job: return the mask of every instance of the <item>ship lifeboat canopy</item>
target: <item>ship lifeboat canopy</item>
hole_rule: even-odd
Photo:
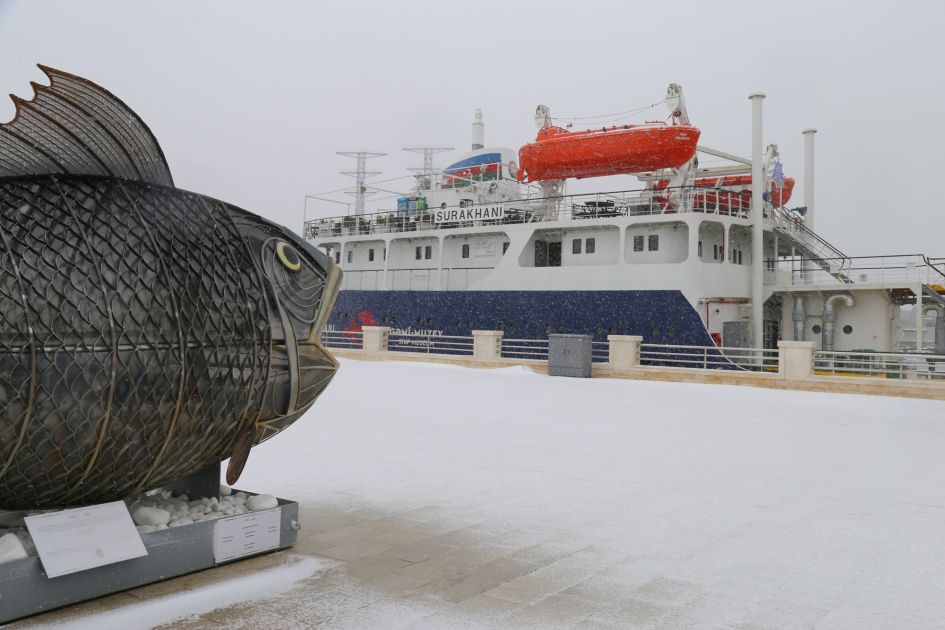
[[[669,125],[662,123],[649,123],[642,125],[628,125],[573,132],[554,126],[544,128],[539,131],[535,142],[524,145],[519,151],[519,181],[528,182],[574,178],[598,177],[621,174],[632,174],[682,166],[694,156],[700,135],[700,129],[687,125]]]
[[[712,178],[697,178],[693,185],[698,189],[711,189],[720,190],[738,195],[741,204],[750,205],[752,179],[751,175],[736,175]],[[776,207],[782,207],[787,204],[791,197],[795,184],[795,178],[785,177],[783,185],[777,181],[771,180],[769,201]],[[722,203],[727,197],[722,194],[719,198]],[[710,200],[714,198],[710,192],[706,198]]]

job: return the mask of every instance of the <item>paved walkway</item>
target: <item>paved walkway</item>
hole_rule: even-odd
[[[428,365],[345,360],[338,377],[311,415],[254,451],[239,486],[299,500],[302,528],[296,547],[34,618],[21,627],[70,621],[77,628],[129,628],[119,613],[136,608],[155,612],[182,609],[192,617],[171,623],[174,628],[370,628],[423,630],[453,628],[737,628],[741,630],[781,628],[931,628],[945,620],[945,546],[941,545],[945,522],[945,404],[936,401],[608,379],[561,379],[531,373],[523,369],[483,370]],[[301,557],[316,558],[323,568],[298,583],[286,583],[268,594],[246,592],[239,576],[264,575],[263,587],[278,583],[278,573]],[[216,610],[208,596],[221,587],[244,599]]]

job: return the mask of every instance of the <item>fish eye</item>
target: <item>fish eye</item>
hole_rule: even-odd
[[[292,271],[298,271],[301,267],[301,262],[298,254],[295,249],[284,242],[279,242],[276,247],[276,254],[282,264],[288,269]]]

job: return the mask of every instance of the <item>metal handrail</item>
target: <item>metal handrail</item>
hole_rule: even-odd
[[[781,352],[776,349],[658,344],[640,344],[640,365],[659,365],[665,367],[681,367],[701,369],[740,369],[757,370],[777,364]]]
[[[610,218],[620,216],[634,216],[688,213],[692,212],[749,218],[750,204],[737,194],[727,190],[692,186],[657,189],[637,189],[592,193],[581,193],[550,197],[527,196],[521,199],[472,206],[503,206],[508,214],[500,219],[437,224],[433,222],[433,213],[438,209],[428,209],[412,215],[405,215],[393,210],[380,211],[356,216],[350,215],[335,216],[308,220],[304,222],[304,234],[306,238],[361,235],[451,229],[463,227],[514,224],[545,221],[562,221]],[[541,212],[551,205],[557,209],[545,215]],[[467,207],[460,205],[447,205],[445,209]]]
[[[813,368],[816,375],[872,377],[906,379],[945,380],[945,355],[918,353],[896,353],[816,350],[813,354]]]
[[[400,333],[390,332],[388,336],[388,351],[424,352],[428,354],[434,354],[436,350],[443,354],[458,355],[472,355],[474,348],[474,340],[472,336],[449,335],[432,335],[420,333]]]
[[[860,282],[916,281],[925,284],[945,284],[945,271],[923,254],[898,254],[894,255],[822,258],[815,260],[803,257],[783,258],[778,262],[791,264],[791,285],[817,284],[816,280],[825,279],[825,274],[836,280],[836,274],[841,270],[846,275],[843,284],[853,284]],[[830,270],[810,269],[808,263],[816,263]],[[857,273],[873,276],[862,280],[856,277]]]

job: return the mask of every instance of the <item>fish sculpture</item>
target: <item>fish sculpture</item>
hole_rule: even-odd
[[[233,205],[175,187],[164,155],[152,132],[128,106],[99,85],[67,73],[41,65],[50,85],[32,84],[35,94],[29,101],[14,96],[15,117],[0,127],[0,509],[46,509],[116,500],[161,486],[228,458],[227,483],[235,483],[253,446],[280,432],[306,412],[332,379],[339,365],[321,344],[320,336],[337,294],[342,273],[329,258],[289,230]]]

